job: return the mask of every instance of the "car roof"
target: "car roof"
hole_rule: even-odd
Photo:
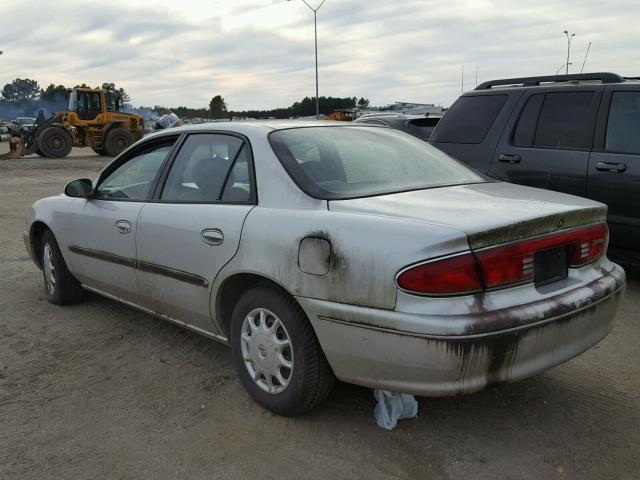
[[[144,138],[148,138],[158,136],[165,134],[170,135],[185,133],[219,131],[224,131],[242,134],[253,134],[261,132],[266,133],[273,131],[293,128],[316,127],[348,126],[354,124],[354,122],[338,121],[312,120],[253,120],[249,121],[212,122],[203,124],[187,125],[157,131],[150,134]]]

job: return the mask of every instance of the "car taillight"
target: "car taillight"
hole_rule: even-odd
[[[407,269],[398,276],[397,283],[400,288],[408,291],[425,294],[438,295],[464,294],[482,291],[482,282],[474,256],[471,252],[425,263]]]
[[[609,238],[608,225],[603,223],[579,230],[579,237],[576,242],[571,244],[568,253],[569,262],[570,266],[577,267],[585,265],[598,259],[606,252]]]
[[[543,236],[496,247],[492,247],[422,264],[405,270],[397,278],[398,286],[405,290],[428,295],[457,295],[504,287],[534,280],[534,257],[537,252],[564,246],[569,267],[579,267],[595,261],[605,253],[608,242],[608,231],[606,223],[587,227]]]

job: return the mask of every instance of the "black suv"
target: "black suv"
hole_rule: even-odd
[[[624,78],[612,73],[593,73],[496,80],[483,83],[474,90],[461,96],[446,113],[431,136],[430,143],[479,171],[495,178],[514,183],[564,192],[593,199],[607,204],[610,233],[610,252],[611,257],[640,262],[640,78]]]

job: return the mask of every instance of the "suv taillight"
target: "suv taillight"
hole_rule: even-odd
[[[580,267],[596,260],[602,256],[606,250],[608,242],[608,231],[606,223],[587,227],[543,236],[500,246],[457,255],[407,268],[398,275],[397,284],[402,290],[429,295],[459,295],[506,287],[512,285],[533,281],[534,273],[534,253],[558,247],[566,247],[567,259],[570,267]]]

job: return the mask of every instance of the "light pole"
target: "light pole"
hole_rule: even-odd
[[[564,32],[565,36],[566,35],[568,43],[567,53],[566,70],[566,75],[568,75],[569,71],[569,65],[571,65],[570,60],[570,49],[572,38],[576,36],[575,35],[574,33],[569,34],[569,33],[566,29]]]
[[[322,7],[326,0],[322,0],[319,6],[314,9],[306,0],[301,0],[307,7],[313,11],[314,15],[314,29],[315,51],[315,76],[316,94],[315,98],[316,104],[316,119],[319,119],[320,112],[319,111],[318,81],[318,58],[317,35],[317,14],[318,10]],[[286,1],[292,1],[288,0]]]

